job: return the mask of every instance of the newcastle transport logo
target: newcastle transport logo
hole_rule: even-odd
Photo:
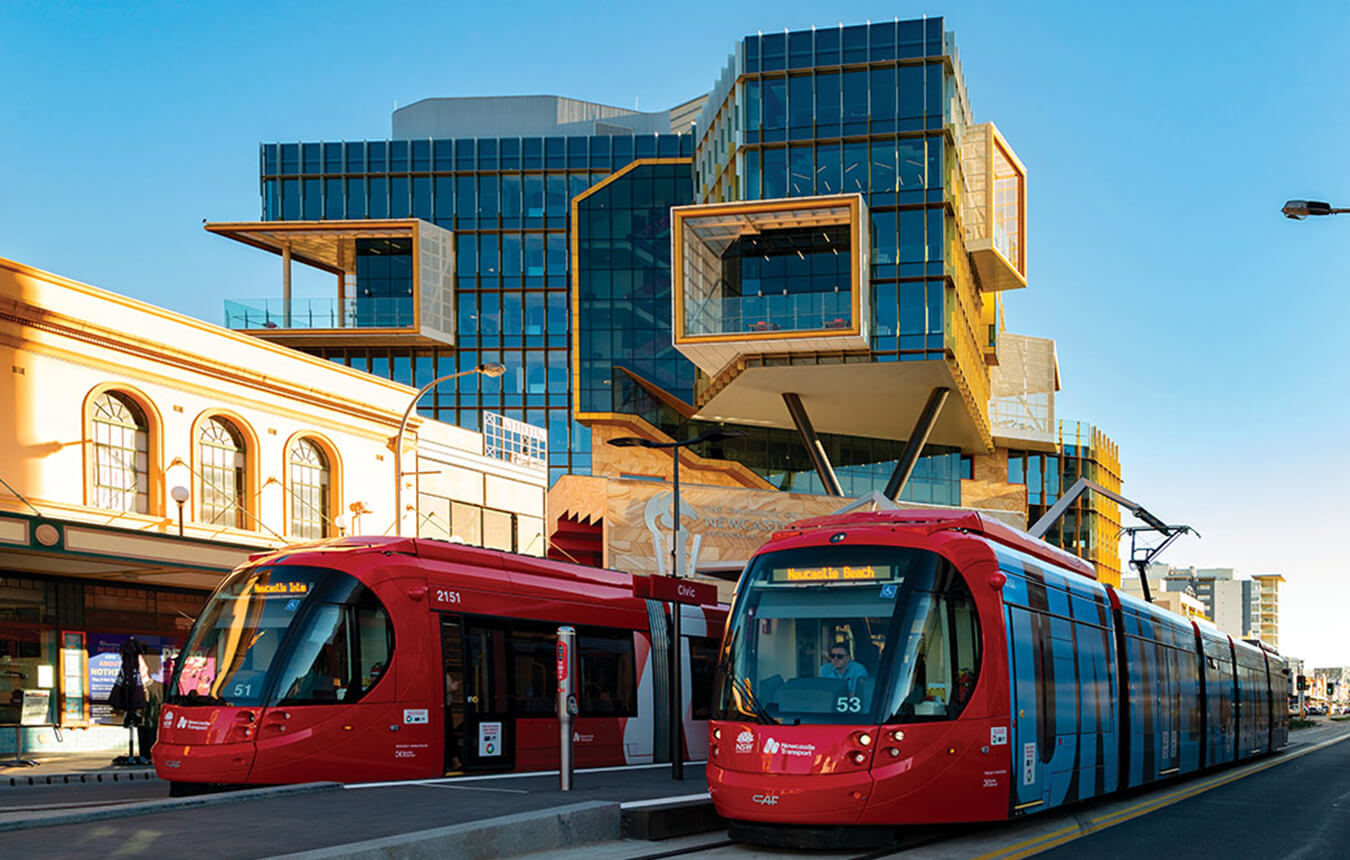
[[[785,756],[808,757],[814,756],[816,749],[815,745],[781,742],[773,738],[766,738],[762,750],[766,754],[774,755],[780,752]]]

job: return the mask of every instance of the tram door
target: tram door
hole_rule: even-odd
[[[508,709],[507,688],[507,631],[501,624],[456,616],[444,616],[442,623],[443,658],[448,678],[458,681],[458,690],[447,683],[450,717],[457,722],[452,743],[447,743],[447,765],[453,765],[452,756],[456,751],[464,767],[488,769],[509,768],[514,765],[514,720]]]

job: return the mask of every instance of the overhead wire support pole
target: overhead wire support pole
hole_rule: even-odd
[[[1137,503],[1086,478],[1079,478],[1060,498],[1027,532],[1033,537],[1041,539],[1079,497],[1089,490],[1100,494],[1120,505],[1147,525],[1140,527],[1130,527],[1124,530],[1131,534],[1131,563],[1137,568],[1145,601],[1152,603],[1152,597],[1147,579],[1147,565],[1179,536],[1189,533],[1200,535],[1188,525],[1169,525]],[[1164,535],[1164,541],[1157,547],[1147,551],[1143,557],[1139,558],[1135,546],[1135,534],[1143,531],[1155,531]]]

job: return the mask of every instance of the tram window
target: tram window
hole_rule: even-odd
[[[709,637],[689,637],[687,640],[690,653],[690,664],[691,714],[693,719],[700,720],[710,719],[713,694],[714,676],[720,649],[719,640]]]
[[[979,666],[979,643],[975,607],[963,582],[956,580],[947,594],[915,594],[917,610],[902,648],[900,662],[895,670],[898,681],[894,693],[890,722],[904,722],[953,719],[961,713],[973,693]]]
[[[636,702],[633,634],[627,630],[612,632],[580,632],[578,637],[579,681],[581,687],[580,716],[636,716]]]
[[[282,705],[350,703],[359,700],[381,677],[391,655],[392,626],[386,613],[363,588],[358,604],[318,604],[313,607],[302,636],[293,642],[290,658],[278,679],[276,688]]]
[[[514,624],[510,636],[510,708],[514,714],[552,716],[556,714],[556,631],[541,627],[532,628]]]

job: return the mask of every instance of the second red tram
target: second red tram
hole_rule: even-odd
[[[634,596],[633,575],[432,540],[352,537],[260,554],[228,576],[210,597],[176,663],[152,755],[157,772],[181,793],[206,784],[274,784],[321,780],[352,781],[429,778],[462,769],[552,769],[558,767],[555,637],[560,623],[577,627],[579,714],[574,723],[574,762],[579,767],[646,763],[666,758],[668,633],[666,604]],[[726,609],[713,606],[682,606],[685,753],[695,758],[705,757],[707,706]]]
[[[752,559],[738,585],[723,649],[710,729],[708,784],[718,812],[731,821],[733,838],[782,844],[835,844],[899,825],[997,820],[1040,811],[1277,749],[1286,743],[1288,669],[1278,656],[1099,583],[1091,564],[973,511],[907,511],[840,514],[801,522],[775,535]]]

